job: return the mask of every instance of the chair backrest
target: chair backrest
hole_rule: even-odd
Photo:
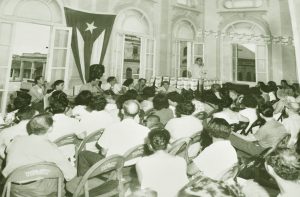
[[[239,171],[239,166],[240,165],[236,164],[234,165],[227,170],[226,171],[223,175],[222,175],[220,180],[222,181],[226,181],[230,179],[235,179]]]
[[[291,138],[291,135],[289,134],[287,134],[277,143],[276,148],[283,148],[287,147],[289,142]]]
[[[102,134],[103,134],[104,130],[105,129],[100,129],[91,133],[83,139],[83,140],[80,145],[78,149],[78,153],[79,153],[83,150],[85,150],[86,144],[91,142],[95,142],[98,141]]]
[[[67,145],[72,144],[76,145],[75,146],[79,145],[80,141],[75,134],[69,134],[65,135],[55,140],[54,142],[58,147]]]
[[[82,195],[82,190],[84,190],[85,197],[89,196],[88,185],[88,180],[92,178],[106,173],[112,171],[116,171],[117,175],[117,179],[119,182],[119,190],[123,190],[121,181],[122,177],[122,169],[124,165],[124,159],[122,156],[116,155],[112,155],[108,157],[101,160],[96,163],[85,173],[80,182],[73,195],[73,197],[77,197]]]
[[[177,155],[182,156],[187,162],[188,158],[188,146],[190,139],[191,138],[182,138],[180,139],[179,139],[172,143],[170,148],[166,151],[169,151],[167,152],[173,155]]]
[[[140,144],[142,145],[138,145],[130,149],[125,153],[123,157],[124,157],[125,162],[136,158],[144,156],[145,151],[144,150],[144,144]]]
[[[32,164],[17,168],[9,175],[6,181],[6,182],[2,196],[3,197],[4,197],[6,193],[6,197],[10,197],[11,184],[14,183],[23,184],[35,181],[37,181],[45,179],[58,179],[58,196],[61,196],[62,187],[61,186],[63,182],[64,178],[63,174],[59,168],[53,163],[46,162],[42,162],[40,163]]]

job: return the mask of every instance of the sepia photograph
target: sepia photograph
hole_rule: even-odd
[[[0,0],[0,196],[6,197],[300,197],[300,0]]]

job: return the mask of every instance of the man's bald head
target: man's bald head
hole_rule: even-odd
[[[124,102],[123,107],[123,111],[125,116],[135,117],[139,112],[140,111],[140,107],[138,102],[134,100],[126,100],[128,101]]]

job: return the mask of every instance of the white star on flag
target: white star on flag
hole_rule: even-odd
[[[86,23],[87,27],[85,30],[86,31],[90,31],[92,35],[94,29],[98,28],[95,26],[94,25],[94,21],[91,23]]]

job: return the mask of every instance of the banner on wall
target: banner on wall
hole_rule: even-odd
[[[74,57],[75,62],[79,72],[81,80],[85,83],[89,80],[89,69],[90,65],[95,64],[102,64],[104,59],[107,48],[113,25],[116,15],[89,13],[84,12],[75,10],[69,8],[65,8],[65,12],[66,22],[68,27],[72,27],[72,36],[71,45]]]

